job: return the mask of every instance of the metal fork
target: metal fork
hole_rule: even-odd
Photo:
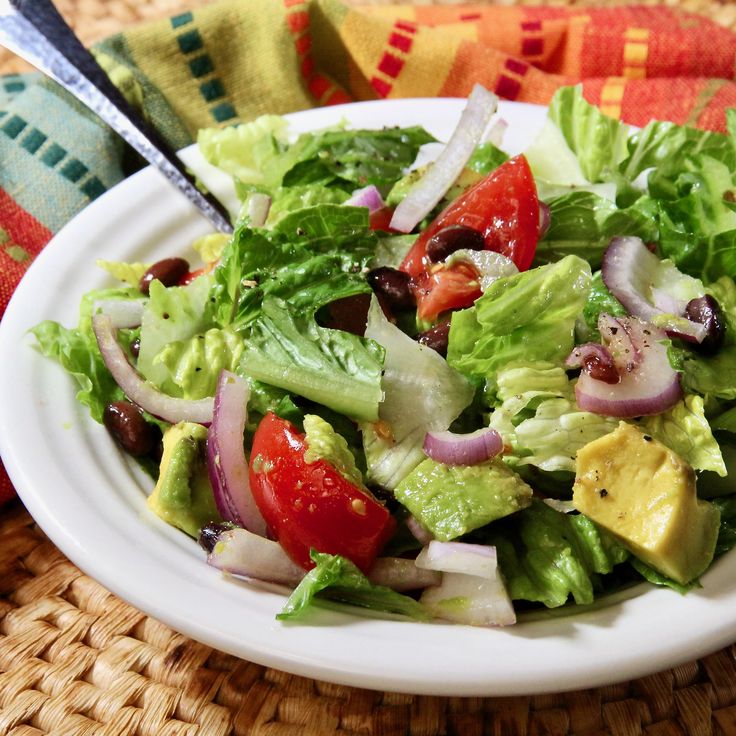
[[[95,113],[148,161],[153,165],[199,209],[218,231],[229,233],[233,230],[227,210],[217,199],[197,188],[195,181],[174,152],[155,129],[129,104],[68,25],[50,0],[1,0],[0,5],[0,45],[4,46],[55,80]]]

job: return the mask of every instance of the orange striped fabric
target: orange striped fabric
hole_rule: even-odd
[[[338,25],[345,56],[344,70],[328,70],[353,99],[419,96],[466,96],[476,81],[484,84],[506,99],[545,104],[559,86],[581,82],[587,99],[599,105],[609,114],[640,125],[655,117],[720,130],[725,129],[725,107],[736,106],[736,34],[706,18],[663,6],[634,6],[614,8],[572,8],[472,5],[352,7]],[[329,12],[337,3],[324,2]]]

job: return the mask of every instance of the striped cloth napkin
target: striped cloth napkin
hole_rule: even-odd
[[[736,106],[735,60],[736,34],[704,18],[664,7],[584,8],[433,5],[350,7],[335,0],[222,0],[115,36],[97,45],[94,53],[111,78],[176,149],[192,143],[200,127],[233,125],[266,112],[285,113],[317,106],[380,98],[466,96],[477,81],[508,100],[546,104],[557,87],[582,81],[585,97],[611,115],[641,126],[653,117],[724,131],[726,107]],[[0,315],[29,265],[55,232],[89,203],[141,165],[114,134],[53,83],[36,74],[3,76],[0,90]],[[0,468],[0,501],[15,495],[5,472]]]

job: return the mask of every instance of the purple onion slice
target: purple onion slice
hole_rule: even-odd
[[[653,303],[648,296],[652,291],[654,277],[661,263],[657,256],[650,252],[640,238],[631,236],[613,238],[604,254],[601,269],[601,274],[604,284],[630,314],[655,324],[675,336],[701,343],[707,332],[705,326],[684,317],[681,310],[674,314],[667,313]],[[655,289],[653,296],[660,305],[676,306],[672,300],[665,301],[661,293]]]
[[[372,213],[385,206],[385,203],[378,189],[373,184],[368,186],[354,191],[351,196],[344,204],[348,206],[365,207]]]
[[[630,418],[662,413],[676,404],[682,397],[679,375],[670,365],[666,348],[661,342],[667,337],[663,331],[635,317],[618,318],[618,322],[626,324],[628,335],[640,356],[638,362],[619,372],[620,381],[613,385],[596,379],[586,372],[582,372],[575,386],[576,401],[581,410],[621,418]]]
[[[207,425],[212,421],[214,402],[212,397],[196,400],[189,400],[168,396],[141,377],[131,365],[116,338],[116,331],[110,316],[98,312],[92,318],[92,327],[104,362],[114,379],[129,399],[143,409],[153,415],[171,423],[186,421]]]
[[[459,434],[447,431],[427,432],[424,440],[423,449],[426,455],[437,462],[449,465],[474,465],[487,461],[503,451],[503,441],[498,432],[490,427],[485,427],[468,434]]]
[[[215,397],[213,418],[207,437],[208,471],[218,511],[225,520],[234,522],[256,535],[266,537],[267,526],[257,506],[250,487],[248,466],[244,449],[244,433],[247,416],[247,405],[250,393],[250,385],[246,380],[224,369],[219,376]]]

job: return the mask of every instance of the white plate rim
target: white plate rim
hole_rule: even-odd
[[[79,568],[131,605],[182,633],[215,648],[255,662],[303,676],[357,687],[431,695],[504,696],[583,689],[635,678],[708,654],[736,639],[736,555],[725,555],[703,578],[703,588],[682,597],[668,590],[652,588],[639,595],[622,594],[610,605],[568,617],[526,622],[507,629],[495,630],[372,619],[342,611],[322,610],[301,625],[277,623],[273,618],[284,599],[280,593],[226,579],[204,564],[204,556],[195,544],[146,513],[141,496],[141,478],[121,457],[102,428],[90,421],[74,401],[67,375],[32,349],[27,329],[41,319],[67,313],[78,297],[55,292],[68,284],[87,290],[95,256],[124,252],[127,257],[171,249],[208,229],[186,201],[149,167],[126,180],[90,205],[59,232],[35,260],[13,296],[0,326],[0,451],[7,470],[29,512],[52,541]],[[445,129],[461,113],[462,99],[412,99],[368,102],[306,111],[289,116],[296,129],[318,128],[344,118],[357,125],[418,123]],[[500,114],[510,122],[510,134],[525,136],[544,119],[544,107],[502,102]],[[122,229],[126,245],[109,245],[118,229]],[[94,488],[110,484],[100,496]]]

